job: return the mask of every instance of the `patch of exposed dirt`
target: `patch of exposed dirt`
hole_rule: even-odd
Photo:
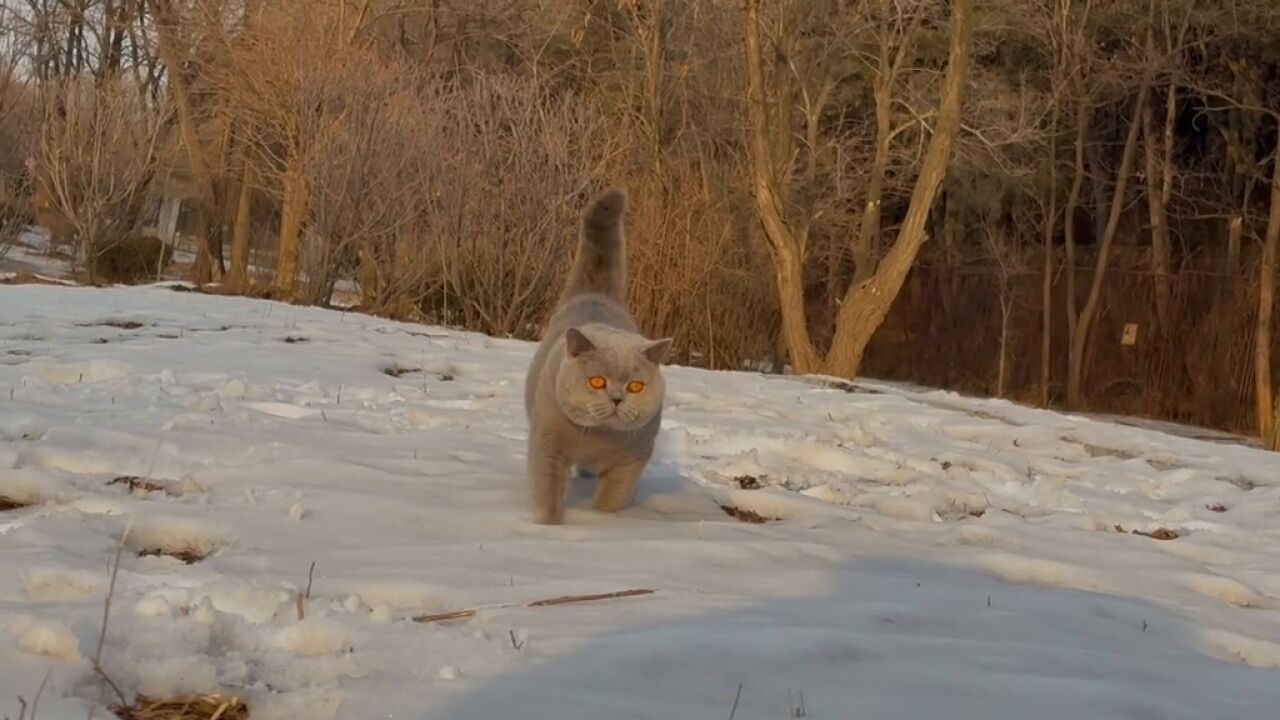
[[[0,495],[0,512],[22,509],[27,507],[31,507],[33,503],[21,501],[4,495]]]
[[[408,374],[417,373],[421,372],[420,368],[403,367],[398,365],[389,365],[383,367],[380,371],[384,374],[394,378],[398,378]]]

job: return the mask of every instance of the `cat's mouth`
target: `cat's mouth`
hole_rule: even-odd
[[[617,408],[609,413],[604,424],[616,430],[623,431],[628,431],[636,429],[642,423],[638,413],[633,409]]]

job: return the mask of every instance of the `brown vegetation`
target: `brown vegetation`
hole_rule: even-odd
[[[719,368],[782,368],[848,376],[862,373],[1073,408],[1150,415],[1253,433],[1278,443],[1272,326],[1280,226],[1280,58],[1273,53],[1280,8],[1269,0],[952,0],[496,0],[479,4],[460,0],[81,0],[7,7],[0,21],[0,233],[34,217],[76,248],[85,280],[104,274],[94,258],[155,224],[161,195],[182,197],[181,242],[193,281],[232,291],[322,305],[353,296],[363,311],[531,338],[555,298],[582,203],[607,184],[625,185],[636,200],[630,220],[633,307],[648,333],[676,336],[679,361]]]
[[[167,267],[172,258],[173,248],[154,236],[132,236],[121,239],[113,239],[98,244],[99,248],[94,251],[89,265],[92,269],[90,275],[94,280],[109,283],[136,284],[155,280],[163,268]]]
[[[216,694],[207,694],[182,697],[164,698],[157,698],[138,696],[130,706],[118,705],[111,708],[113,713],[121,720],[247,720],[250,716],[247,706],[237,698]]]

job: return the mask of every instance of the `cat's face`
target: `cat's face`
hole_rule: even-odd
[[[654,341],[634,334],[611,330],[594,330],[589,338],[580,329],[570,328],[565,335],[565,355],[557,377],[556,398],[563,412],[575,424],[588,428],[602,427],[624,432],[644,427],[661,409],[665,385],[658,367],[671,345],[671,339]]]

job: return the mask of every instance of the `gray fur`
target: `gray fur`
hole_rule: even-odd
[[[622,227],[627,198],[621,190],[610,190],[595,201],[584,217],[578,250],[565,291],[531,363],[526,380],[525,406],[530,425],[527,458],[535,521],[545,524],[562,524],[571,468],[589,471],[599,479],[594,508],[613,513],[629,505],[641,475],[652,454],[660,423],[665,386],[659,367],[670,345],[670,339],[654,341],[642,336],[624,306],[626,290],[625,245]],[[607,384],[603,389],[592,388],[588,381],[595,376],[605,377]],[[638,379],[646,385],[641,393],[628,392],[628,384]]]

